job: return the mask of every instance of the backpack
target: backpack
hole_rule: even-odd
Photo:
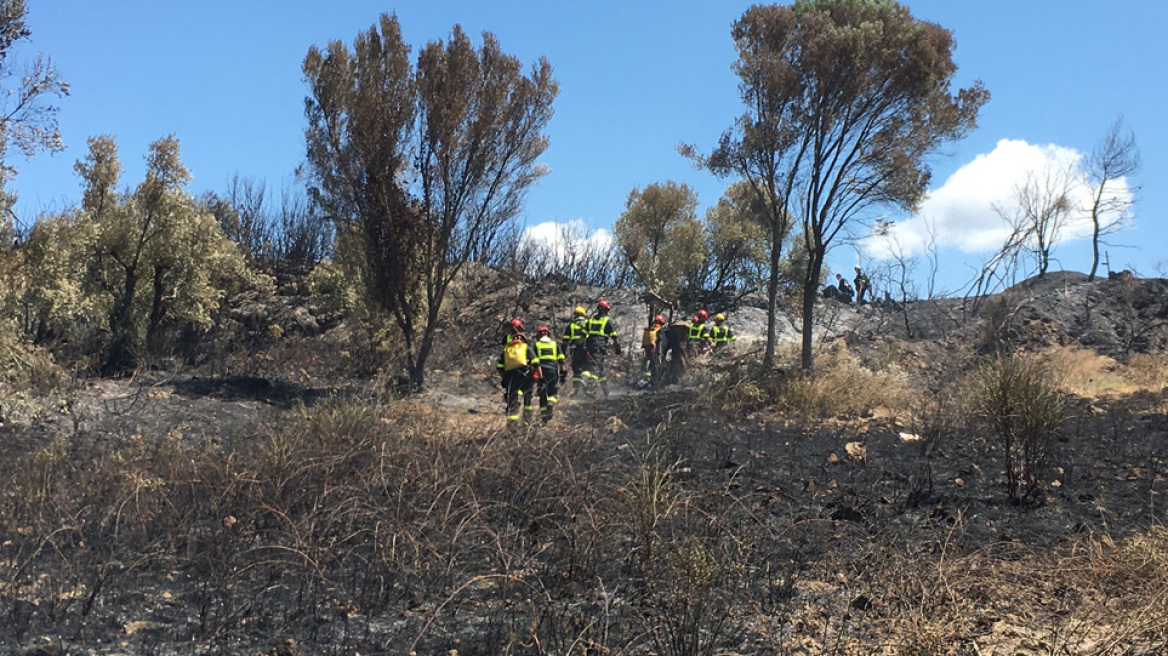
[[[642,341],[642,348],[650,348],[656,345],[657,343],[659,327],[648,327],[643,330]]]
[[[528,346],[525,342],[518,340],[514,340],[504,348],[504,371],[510,371],[528,366],[528,359],[527,354],[528,350]]]

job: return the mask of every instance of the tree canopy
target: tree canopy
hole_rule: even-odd
[[[0,248],[12,243],[12,208],[16,199],[14,194],[5,187],[17,171],[8,160],[8,147],[15,145],[26,158],[42,150],[58,152],[64,149],[57,119],[58,108],[46,100],[52,96],[61,97],[69,95],[69,85],[61,79],[50,58],[39,55],[20,70],[9,54],[17,43],[27,40],[31,34],[26,22],[27,8],[25,0],[0,0]]]
[[[737,172],[771,194],[772,250],[785,221],[796,222],[807,258],[803,289],[803,367],[812,367],[812,314],[826,253],[833,243],[874,211],[884,207],[913,208],[924,195],[931,171],[926,156],[946,141],[959,138],[975,125],[976,113],[989,98],[981,83],[950,93],[955,71],[952,33],[935,24],[913,19],[907,8],[891,0],[799,0],[788,6],[762,5],[749,8],[733,26],[732,33],[739,54],[735,66],[746,111],[706,161],[714,171]]]
[[[355,226],[365,238],[369,289],[377,304],[393,316],[404,337],[406,364],[412,384],[420,388],[446,291],[464,264],[487,257],[501,232],[519,213],[526,190],[547,171],[536,162],[549,143],[542,132],[553,113],[552,103],[558,91],[547,60],[539,60],[526,75],[519,60],[503,52],[495,36],[486,32],[478,50],[457,24],[446,42],[433,40],[422,49],[413,65],[396,16],[385,14],[376,25],[356,37],[352,49],[335,40],[324,50],[311,47],[302,65],[311,92],[306,101],[307,173],[313,198],[334,222]]]
[[[671,181],[662,184],[652,183],[643,190],[635,187],[627,197],[625,210],[614,226],[614,236],[641,283],[660,306],[677,307],[688,281],[696,277],[696,271],[702,267],[704,246],[702,227],[696,216],[697,196],[689,186]]]

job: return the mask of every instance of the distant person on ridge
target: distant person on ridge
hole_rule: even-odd
[[[544,424],[551,420],[555,406],[558,402],[558,383],[566,373],[565,357],[556,341],[551,337],[549,328],[545,325],[541,325],[536,332],[534,372],[538,371],[534,382],[538,389],[541,411],[541,420]]]
[[[618,356],[622,354],[621,346],[618,339],[616,327],[609,316],[611,305],[607,300],[601,299],[598,303],[593,317],[588,320],[586,330],[587,368],[582,376],[599,382],[606,398],[609,393],[609,389],[605,367],[605,360],[609,341],[612,342],[614,351]]]
[[[527,343],[526,337],[522,332],[514,335],[511,341],[503,348],[498,360],[497,369],[501,377],[501,385],[504,390],[504,398],[507,419],[511,422],[518,423],[520,419],[520,403],[522,402],[525,420],[532,409],[532,376],[531,367],[537,360],[535,353]]]
[[[856,301],[857,305],[863,305],[865,302],[865,296],[869,289],[870,285],[869,280],[866,275],[862,272],[861,267],[856,265],[854,283],[855,287]]]
[[[586,367],[587,353],[586,348],[587,326],[587,310],[582,306],[576,306],[572,320],[568,325],[563,336],[564,348],[568,350],[571,357],[572,381],[573,387],[580,385],[583,381],[582,375]]]
[[[845,304],[850,304],[852,301],[854,293],[852,288],[848,281],[842,277],[842,275],[837,273],[836,275],[838,291],[838,299]]]

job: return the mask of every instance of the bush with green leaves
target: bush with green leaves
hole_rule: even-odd
[[[184,189],[191,177],[179,157],[179,140],[171,135],[150,145],[145,180],[132,190],[118,191],[121,171],[116,144],[111,136],[91,137],[89,155],[75,167],[85,184],[81,219],[90,223],[93,231],[84,288],[106,323],[110,341],[104,352],[103,371],[120,371],[137,364],[144,353],[162,353],[172,328],[207,329],[229,290],[263,284],[263,280],[250,271],[236,245],[226,238],[216,218]]]
[[[46,343],[78,333],[74,327],[90,323],[94,313],[93,299],[84,292],[84,282],[88,257],[92,250],[94,234],[91,224],[74,212],[40,218],[25,238],[8,256],[9,267],[0,276],[4,283],[5,292],[0,299],[0,307],[22,336],[36,343]]]

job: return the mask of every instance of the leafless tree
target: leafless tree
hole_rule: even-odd
[[[964,289],[963,310],[975,316],[989,294],[1015,283],[1021,266],[1028,233],[1024,225],[1012,224],[1010,231],[1000,248],[983,263],[977,273]]]
[[[1122,117],[1118,117],[1087,159],[1084,166],[1085,182],[1090,190],[1090,204],[1086,211],[1090,215],[1093,227],[1092,238],[1093,258],[1088,280],[1095,279],[1099,263],[1101,238],[1120,229],[1130,218],[1134,193],[1139,189],[1127,182],[1126,178],[1138,172],[1141,163],[1140,156],[1133,132],[1125,127]]]
[[[1074,181],[1073,171],[1068,167],[1055,164],[1050,164],[1041,170],[1028,172],[1026,180],[1014,186],[1010,205],[995,203],[992,209],[1010,225],[1012,234],[1021,234],[1023,247],[1030,252],[1035,259],[1038,277],[1045,277],[1051,260],[1051,256],[1074,209],[1071,198]]]

